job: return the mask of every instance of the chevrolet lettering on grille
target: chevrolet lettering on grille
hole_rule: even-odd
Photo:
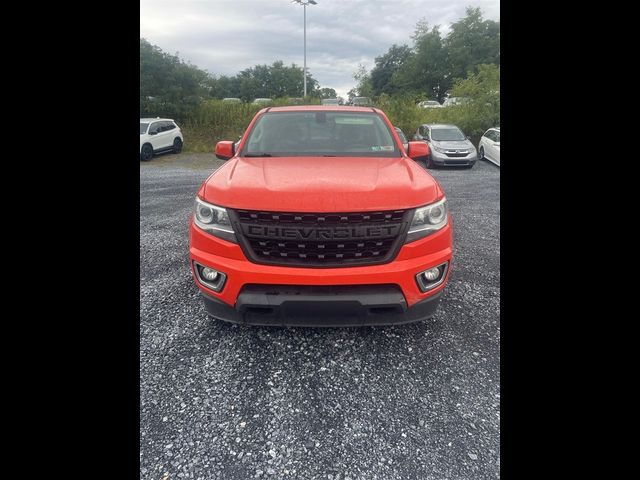
[[[247,237],[290,240],[348,240],[363,239],[386,238],[394,238],[398,236],[401,228],[401,224],[392,224],[363,226],[327,227],[285,227],[270,225],[241,224],[243,232]]]

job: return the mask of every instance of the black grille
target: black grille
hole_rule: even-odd
[[[306,266],[347,266],[383,263],[391,260],[395,255],[405,235],[411,210],[400,210],[354,213],[302,213],[235,210],[230,212],[240,243],[248,258],[258,263]]]
[[[469,154],[468,150],[467,152],[463,153],[453,153],[445,152],[448,157],[456,158],[457,157],[467,157]]]

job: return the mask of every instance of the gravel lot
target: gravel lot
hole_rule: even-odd
[[[140,406],[140,479],[248,479],[252,478],[353,480],[360,479],[499,479],[500,463],[500,376],[499,193],[500,169],[482,161],[471,170],[432,170],[445,189],[454,218],[455,249],[452,275],[437,314],[426,322],[402,326],[353,329],[278,329],[236,326],[208,318],[188,267],[188,218],[198,186],[220,163],[211,153],[159,156],[140,166]]]

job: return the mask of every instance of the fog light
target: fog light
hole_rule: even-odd
[[[220,292],[223,288],[226,282],[226,276],[224,273],[198,263],[194,261],[194,270],[198,280],[200,283],[216,292]]]
[[[437,266],[416,274],[416,281],[422,293],[426,292],[442,285],[446,277],[449,262],[446,262]]]
[[[440,269],[436,267],[423,272],[424,277],[427,281],[432,282],[438,279],[440,275]]]
[[[201,272],[202,277],[206,280],[212,282],[216,280],[218,276],[219,275],[217,271],[209,268],[208,267],[204,267]]]

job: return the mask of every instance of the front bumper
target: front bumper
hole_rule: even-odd
[[[443,153],[438,152],[431,148],[431,159],[433,163],[439,166],[467,166],[475,164],[478,158],[477,152],[475,152],[463,157],[451,157]]]
[[[321,327],[354,327],[411,323],[429,318],[435,313],[441,297],[441,291],[427,299],[417,303],[412,307],[407,307],[404,297],[397,286],[389,285],[370,285],[339,287],[263,286],[259,285],[247,285],[239,296],[235,308],[203,293],[205,307],[209,315],[228,322],[252,325]]]
[[[441,230],[422,239],[403,245],[393,261],[374,265],[332,268],[313,268],[256,264],[247,259],[239,245],[213,236],[197,228],[191,219],[190,232],[190,255],[192,274],[194,261],[224,273],[228,277],[221,292],[215,292],[199,282],[197,276],[193,275],[195,282],[205,297],[205,303],[210,314],[224,320],[246,323],[255,323],[241,311],[247,292],[256,292],[251,289],[270,287],[269,291],[276,292],[298,291],[298,301],[286,300],[285,314],[278,308],[270,313],[270,317],[256,323],[277,325],[292,324],[327,324],[331,319],[320,320],[312,318],[316,306],[314,299],[305,310],[308,314],[306,322],[288,323],[289,311],[298,309],[300,296],[307,287],[317,287],[313,294],[318,294],[319,289],[334,288],[333,299],[341,308],[322,308],[322,317],[336,316],[340,326],[412,322],[431,316],[437,305],[436,301],[447,283],[451,268],[447,272],[443,283],[429,292],[422,292],[417,284],[416,275],[425,270],[452,260],[452,220],[449,216],[449,224]],[[384,301],[375,304],[368,293],[382,287],[393,289],[393,301]],[[359,318],[350,320],[338,312],[342,309],[351,312],[346,315]],[[268,308],[272,307],[276,296],[270,295],[268,299]],[[367,310],[372,304],[374,308],[380,307],[374,316]],[[365,293],[365,297],[349,298],[354,292]],[[414,306],[427,300],[431,300],[414,310]],[[383,296],[390,294],[390,290],[381,290]],[[326,307],[327,298],[318,300]]]

